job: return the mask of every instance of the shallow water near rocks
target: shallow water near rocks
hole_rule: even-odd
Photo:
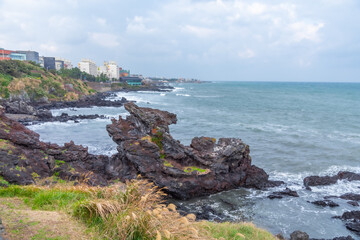
[[[344,211],[359,210],[340,199],[332,199],[341,206],[333,208],[315,206],[306,201],[320,200],[326,195],[339,195],[350,192],[359,193],[360,182],[341,181],[332,186],[314,187],[312,192],[304,189],[302,182],[303,178],[310,175],[332,175],[341,170],[345,170],[360,173],[360,84],[346,83],[278,83],[215,82],[200,84],[176,84],[174,91],[165,93],[155,92],[141,92],[119,93],[115,99],[123,97],[137,101],[138,105],[166,110],[177,114],[178,124],[170,126],[172,136],[188,146],[194,136],[225,137],[233,137],[240,138],[250,146],[253,163],[267,171],[271,179],[285,181],[288,187],[298,192],[299,198],[287,197],[271,200],[266,197],[273,191],[283,190],[285,186],[267,191],[260,191],[248,189],[237,189],[179,203],[189,210],[198,209],[205,205],[210,206],[223,220],[240,221],[251,221],[275,234],[282,233],[287,236],[295,230],[307,231],[312,238],[328,238],[351,235],[356,239],[357,236],[348,231],[341,220],[330,218],[336,215],[341,215]],[[94,120],[84,120],[79,123],[46,123],[28,127],[40,134],[42,140],[55,142],[60,144],[73,140],[77,144],[88,146],[91,153],[111,155],[116,152],[116,145],[107,134],[105,126],[110,123],[110,119],[98,119]],[[89,114],[105,114],[108,118],[128,115],[124,108],[96,107],[92,108],[53,110],[54,115],[65,112],[70,115]]]

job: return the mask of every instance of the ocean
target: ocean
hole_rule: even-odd
[[[333,208],[315,206],[308,201],[322,200],[324,196],[339,195],[350,192],[360,193],[360,181],[350,182],[342,181],[330,186],[313,187],[311,192],[305,189],[302,182],[303,178],[310,175],[333,175],[342,170],[360,173],[360,84],[354,83],[286,83],[264,82],[218,82],[195,84],[174,84],[175,89],[170,92],[119,92],[113,99],[124,97],[136,101],[138,105],[165,110],[177,114],[178,123],[169,127],[173,137],[188,146],[194,136],[205,136],[218,138],[225,137],[241,138],[250,148],[253,163],[267,172],[272,180],[283,180],[287,187],[298,192],[300,198],[288,197],[271,200],[266,197],[273,191],[284,190],[284,186],[264,191],[241,188],[191,200],[178,202],[190,211],[198,208],[205,204],[216,210],[224,221],[251,221],[258,226],[266,229],[275,234],[281,233],[285,236],[296,230],[306,231],[313,238],[330,238],[351,235],[357,237],[347,230],[341,220],[330,218],[344,212],[358,209],[339,199],[332,199],[341,206]],[[111,155],[116,152],[116,145],[107,134],[105,126],[110,123],[110,119],[97,119],[93,120],[84,120],[79,123],[70,122],[64,123],[45,123],[28,127],[40,134],[42,140],[62,144],[71,140],[78,144],[88,146],[91,153]],[[53,115],[60,115],[63,111],[70,115],[89,114],[101,114],[116,118],[120,115],[124,117],[127,113],[124,108],[96,107],[92,108],[66,109],[53,110]]]

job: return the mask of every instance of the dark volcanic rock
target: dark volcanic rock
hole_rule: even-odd
[[[330,200],[320,200],[318,201],[311,202],[312,204],[324,207],[328,206],[331,207],[337,207],[340,205]]]
[[[273,199],[282,199],[283,197],[283,196],[271,194],[272,195],[270,195],[266,198]]]
[[[295,232],[291,233],[290,238],[290,240],[309,240],[309,235],[307,233],[299,231],[293,231]]]
[[[286,189],[282,191],[274,192],[270,195],[267,197],[271,199],[280,198],[281,200],[282,196],[286,196],[299,197],[299,196],[296,191],[294,191],[288,188],[286,188]]]
[[[348,193],[346,194],[344,194],[340,196],[341,199],[350,200],[356,201],[360,201],[360,194]]]
[[[3,111],[0,109],[0,175],[10,183],[26,185],[34,182],[34,178],[41,177],[50,177],[56,172],[61,178],[74,180],[83,178],[86,174],[90,184],[97,185],[106,185],[108,179],[119,177],[118,170],[111,171],[107,170],[122,166],[115,156],[111,158],[104,156],[98,156],[89,154],[86,147],[78,146],[71,142],[61,147],[55,144],[40,142],[38,134],[28,129],[19,123],[6,117]]]
[[[304,178],[303,182],[305,187],[314,186],[321,186],[334,184],[339,180],[343,180],[345,179],[349,181],[360,181],[360,174],[344,171],[340,171],[337,175],[333,176],[322,176],[324,177],[316,176],[311,176]]]
[[[355,232],[360,235],[360,221],[356,221],[348,223],[345,224],[346,228],[350,230]]]
[[[108,133],[118,145],[119,157],[127,168],[127,177],[134,177],[139,174],[151,180],[160,187],[166,187],[166,191],[176,198],[185,199],[197,196],[206,195],[238,187],[251,187],[260,189],[281,184],[281,182],[273,182],[268,180],[268,175],[261,169],[251,164],[250,152],[249,147],[239,139],[231,138],[221,138],[216,142],[214,138],[202,137],[195,137],[189,147],[183,146],[180,142],[173,139],[169,132],[169,125],[177,122],[175,114],[154,109],[138,107],[133,103],[127,103],[124,108],[131,114],[125,119],[113,120],[113,123],[107,126]]]
[[[116,93],[109,92],[106,92],[102,93],[97,93],[93,95],[91,95],[85,96],[80,99],[76,101],[69,101],[49,102],[45,103],[41,102],[36,102],[31,104],[38,109],[49,109],[70,108],[86,108],[95,106],[104,107],[117,107],[124,106],[122,105],[128,101],[124,97],[120,100],[110,101],[111,100],[106,100],[106,98],[111,96]]]
[[[350,230],[355,232],[356,234],[360,235],[360,211],[350,211],[343,213],[344,214],[340,217],[336,217],[334,218],[339,218],[346,222],[345,223],[346,228]]]
[[[349,219],[356,220],[360,220],[360,211],[350,211],[343,213],[343,214],[340,218],[344,220],[351,220]]]
[[[330,176],[321,177],[317,176],[309,176],[304,179],[304,184],[306,187],[311,186],[316,186],[329,185],[334,184],[337,182],[338,178],[337,176],[330,177]]]
[[[285,195],[295,197],[299,197],[299,196],[296,191],[294,191],[288,188],[287,187],[284,191],[274,192],[274,194],[283,195]]]
[[[348,237],[336,237],[332,239],[320,239],[310,238],[310,240],[356,240],[350,236],[346,236]]]
[[[359,206],[359,203],[355,201],[348,201],[347,203],[351,205],[357,207],[355,206]]]

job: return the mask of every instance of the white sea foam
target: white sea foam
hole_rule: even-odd
[[[190,97],[192,95],[186,94],[176,94],[176,96],[181,96]]]
[[[181,87],[173,87],[175,88],[171,91],[176,92],[181,91],[185,89]]]

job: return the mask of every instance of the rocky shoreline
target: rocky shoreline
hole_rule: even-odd
[[[251,159],[249,155],[249,147],[239,139],[219,139],[218,144],[213,138],[194,138],[191,146],[185,147],[171,137],[169,132],[168,125],[176,122],[176,115],[167,112],[154,109],[137,107],[134,103],[126,103],[125,107],[131,115],[125,120],[120,118],[106,127],[109,134],[118,145],[118,153],[110,157],[106,156],[89,154],[86,148],[70,142],[61,147],[55,144],[41,142],[38,135],[18,122],[8,118],[2,108],[0,118],[1,127],[0,132],[1,143],[0,174],[6,181],[15,184],[30,184],[35,181],[34,176],[45,177],[50,177],[55,174],[63,179],[77,180],[91,172],[90,184],[104,186],[115,180],[119,179],[123,181],[135,178],[139,175],[151,180],[160,187],[166,187],[166,191],[173,197],[184,199],[202,195],[206,195],[241,186],[262,189],[282,184],[282,182],[269,181],[268,176],[263,170],[251,164]]]
[[[50,110],[52,109],[71,108],[90,108],[95,106],[102,107],[122,107],[124,103],[129,102],[124,98],[117,100],[111,101],[106,98],[116,95],[116,92],[105,92],[103,93],[99,93],[92,95],[86,96],[76,101],[55,101],[51,102],[47,101],[42,101],[34,102],[21,100],[7,101],[3,100],[1,104],[4,108],[6,116],[25,125],[36,124],[46,122],[53,122],[57,121],[62,122],[72,121],[77,122],[80,120],[101,118],[102,119],[107,118],[103,115],[94,114],[86,115],[77,115],[69,116],[68,114],[64,113],[58,116],[53,116]]]
[[[168,125],[176,123],[176,115],[168,112],[155,109],[139,107],[123,98],[119,101],[110,101],[104,100],[115,93],[106,92],[87,97],[76,102],[61,102],[28,104],[27,102],[7,102],[3,103],[6,108],[0,109],[0,175],[10,183],[26,185],[32,183],[38,178],[56,176],[63,179],[77,181],[85,180],[92,185],[106,186],[114,181],[132,179],[139,175],[152,181],[160,187],[165,187],[168,194],[175,198],[186,199],[210,194],[239,187],[262,189],[281,185],[283,182],[270,181],[265,171],[251,164],[249,147],[239,139],[225,138],[217,140],[209,137],[195,137],[192,141],[190,146],[184,146],[171,137]],[[86,115],[70,116],[66,114],[54,117],[49,110],[55,108],[67,108],[101,106],[124,106],[130,114],[126,119],[113,120],[107,127],[108,133],[118,145],[118,153],[112,156],[94,155],[88,153],[87,149],[70,142],[61,147],[55,144],[40,142],[39,135],[22,126],[18,121],[26,123],[52,121],[76,121],[83,119],[106,118],[101,115]],[[360,181],[360,174],[349,172],[340,172],[333,176],[309,176],[304,179],[304,187],[311,192],[311,186],[324,186],[334,184],[339,180]],[[336,198],[347,200],[349,204],[355,207],[359,206],[360,194],[354,193],[348,193],[340,196],[327,196],[320,200],[310,203],[323,207],[337,207]],[[360,236],[360,216],[359,211],[347,211],[341,216],[333,217],[343,221],[346,228]],[[296,191],[286,188],[282,191],[274,192],[267,197],[271,199],[286,197],[299,197]],[[205,206],[197,215],[198,219],[208,219],[212,209]],[[304,234],[295,234],[289,239],[312,239]],[[336,240],[352,240],[352,236],[332,238]],[[24,121],[13,115],[30,117]]]

